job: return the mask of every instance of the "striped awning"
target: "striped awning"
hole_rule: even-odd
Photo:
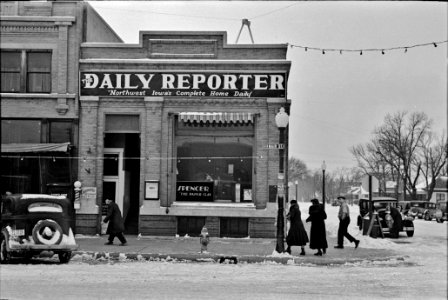
[[[70,144],[69,142],[65,143],[28,143],[6,144],[1,144],[1,153],[30,153],[53,152],[67,152],[69,148]]]
[[[254,115],[252,113],[230,112],[183,112],[179,114],[179,119],[185,122],[195,123],[193,122],[202,123],[243,123],[241,124],[248,123],[253,123],[253,119]]]

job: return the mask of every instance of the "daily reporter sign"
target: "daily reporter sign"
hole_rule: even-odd
[[[243,97],[248,98],[257,97],[284,98],[286,94],[286,73],[202,73],[152,72],[137,72],[133,73],[121,72],[81,72],[80,77],[80,92],[82,96],[108,96],[131,97],[153,96],[182,97]]]

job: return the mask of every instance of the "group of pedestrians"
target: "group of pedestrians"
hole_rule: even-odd
[[[318,251],[313,255],[317,256],[321,256],[326,253],[328,246],[326,234],[325,220],[328,218],[323,205],[319,203],[319,200],[314,198],[310,200],[312,204],[309,208],[309,216],[306,220],[307,223],[311,222],[310,234],[310,238],[309,238],[302,221],[300,208],[296,200],[292,200],[290,203],[290,209],[287,217],[290,221],[290,228],[286,240],[288,246],[286,250],[287,253],[291,254],[291,246],[300,246],[301,250],[300,255],[305,255],[305,247],[308,242],[310,248]],[[339,249],[343,249],[344,236],[350,241],[355,243],[355,249],[358,248],[360,241],[351,236],[347,231],[350,220],[350,215],[348,206],[343,195],[337,198],[340,204],[338,216],[340,222],[338,230],[338,240],[337,244],[334,248]]]

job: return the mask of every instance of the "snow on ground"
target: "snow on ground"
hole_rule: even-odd
[[[362,242],[360,247],[391,249],[408,256],[405,262],[397,263],[390,262],[362,263],[326,266],[306,265],[295,266],[272,263],[237,264],[217,264],[212,262],[196,263],[188,263],[172,261],[136,261],[130,262],[112,261],[107,259],[88,262],[75,260],[65,266],[53,263],[3,265],[0,269],[0,298],[11,299],[198,299],[341,299],[447,299],[447,223],[439,224],[434,221],[414,220],[415,234],[411,239],[405,236],[395,239],[375,239],[362,235],[356,225],[358,210],[357,206],[350,206],[351,217],[352,221],[349,227],[349,232]],[[328,217],[326,225],[329,236],[336,237],[339,222],[337,217],[338,207],[327,206],[326,209]],[[308,217],[308,203],[300,203],[303,221]]]

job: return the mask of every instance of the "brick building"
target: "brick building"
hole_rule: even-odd
[[[122,42],[121,40],[87,3],[75,1],[2,1],[0,5],[1,37],[1,125],[2,129],[1,166],[1,192],[64,194],[73,197],[73,182],[77,180],[78,158],[78,125],[79,121],[78,70],[79,49],[82,41]]]
[[[15,161],[1,177],[15,178],[22,175],[16,170],[23,158],[33,160],[38,168],[45,157],[47,165],[64,161],[70,163],[68,168],[52,166],[57,171],[70,169],[63,183],[52,182],[48,166],[29,176],[39,183],[31,190],[26,186],[13,192],[30,192],[57,193],[47,187],[72,186],[76,179],[82,183],[80,208],[76,212],[76,233],[93,234],[101,231],[105,198],[113,198],[122,209],[127,233],[149,235],[197,235],[205,224],[212,236],[245,237],[275,237],[277,210],[277,187],[279,179],[279,132],[274,119],[283,106],[288,113],[290,102],[287,98],[287,82],[291,63],[286,60],[287,45],[228,45],[225,32],[140,32],[140,44],[124,44],[88,4],[82,2],[54,1],[37,4],[51,9],[41,7],[32,12],[19,7],[15,16],[2,16],[2,56],[18,50],[23,62],[29,50],[47,50],[52,64],[35,69],[52,80],[39,91],[2,91],[2,166],[4,149],[18,143],[24,148],[29,143],[62,148],[45,152],[22,152],[30,149],[8,150],[7,159]],[[40,126],[39,137],[29,141],[11,135],[7,141],[3,135],[19,128],[21,133],[37,127]],[[20,125],[32,120],[37,123],[28,124],[3,131],[3,125],[16,120]],[[2,80],[11,69],[2,61]],[[67,122],[59,130],[52,122]],[[287,133],[284,144],[287,157],[288,139]],[[37,17],[45,8],[47,16]],[[41,175],[50,179],[36,180]],[[287,171],[287,159],[283,161]]]

